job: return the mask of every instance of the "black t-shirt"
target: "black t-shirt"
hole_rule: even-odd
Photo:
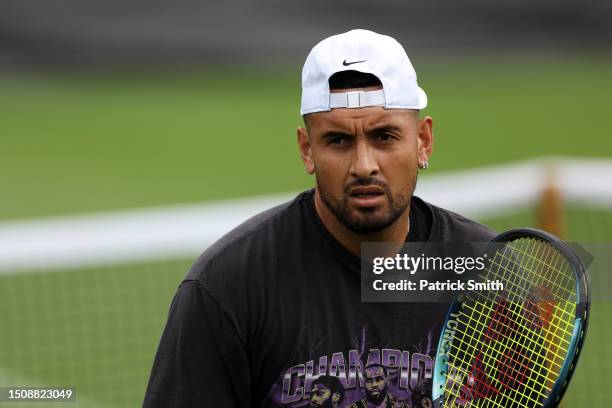
[[[339,243],[323,225],[314,208],[314,191],[310,190],[299,195],[292,201],[259,214],[227,234],[202,254],[193,266],[176,293],[154,363],[144,402],[144,407],[303,407],[309,404],[313,380],[324,375],[336,377],[342,386],[340,407],[365,407],[364,367],[378,364],[384,367],[386,390],[377,393],[386,397],[381,406],[392,406],[392,401],[408,401],[412,406],[429,405],[420,401],[430,397],[434,355],[440,330],[448,305],[440,303],[361,303],[360,298],[360,259]],[[411,204],[409,241],[452,242],[486,242],[495,236],[494,232],[482,225],[413,197]]]

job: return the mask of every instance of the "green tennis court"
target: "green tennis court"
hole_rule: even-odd
[[[140,76],[126,75],[107,76],[82,74],[51,78],[3,78],[0,82],[0,120],[3,130],[0,139],[0,220],[69,214],[237,197],[308,188],[312,183],[301,168],[295,143],[295,127],[301,123],[298,115],[299,77],[282,72],[261,72],[257,74],[197,72]],[[173,294],[192,259],[88,269],[0,275],[0,313],[3,317],[0,338],[0,385],[70,385],[77,388],[77,407],[124,407],[140,405],[153,356]],[[421,85],[429,92],[437,139],[431,172],[447,171],[547,155],[612,157],[612,141],[607,120],[612,83],[612,64],[606,61],[572,62],[537,61],[527,66],[458,63],[450,70],[447,64],[428,63],[419,68]],[[607,406],[606,390],[612,383],[607,369],[612,363],[612,346],[608,340],[612,302],[595,302],[584,354],[564,406]],[[567,213],[567,238],[580,241],[612,242],[612,212],[585,207],[571,207]],[[484,221],[499,230],[535,224],[534,209],[525,209]]]

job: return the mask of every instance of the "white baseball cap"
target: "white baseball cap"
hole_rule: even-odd
[[[369,106],[382,106],[386,109],[424,109],[427,105],[427,97],[424,91],[418,86],[416,73],[403,47],[392,37],[361,29],[357,29],[329,37],[316,44],[307,57],[302,72],[301,115],[315,112],[328,111],[334,108],[359,108]],[[384,89],[375,91],[356,91],[336,93],[330,93],[329,78],[335,73],[349,70],[353,70],[374,75],[381,81]]]

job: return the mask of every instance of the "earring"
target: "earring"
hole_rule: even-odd
[[[419,168],[423,170],[424,170],[428,169],[429,165],[427,160],[425,160],[420,163],[419,164]]]

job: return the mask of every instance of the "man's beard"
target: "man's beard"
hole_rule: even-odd
[[[353,232],[362,234],[377,232],[387,227],[395,222],[406,210],[410,204],[412,194],[416,185],[416,175],[414,181],[410,187],[394,195],[391,192],[388,185],[374,178],[363,178],[357,179],[346,186],[343,192],[343,197],[340,201],[335,200],[324,191],[317,178],[318,190],[322,201],[332,212],[340,222]],[[356,210],[349,208],[350,190],[356,186],[375,185],[383,189],[385,198],[387,199],[389,209],[386,213],[378,215],[375,213],[380,209],[368,209]]]
[[[310,407],[321,408],[333,408],[332,402],[332,398],[331,397],[324,401],[322,405],[318,405],[311,402],[310,405]]]
[[[371,395],[371,394],[366,391],[366,400],[374,404],[375,405],[379,405],[387,396],[388,391],[388,387],[386,383],[384,387],[384,388],[380,390],[380,393],[376,396]]]

